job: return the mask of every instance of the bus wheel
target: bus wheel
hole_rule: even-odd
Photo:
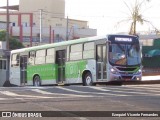
[[[87,72],[84,78],[84,79],[83,83],[84,81],[84,86],[92,86],[93,85],[92,76],[91,78],[91,73],[89,72]]]
[[[34,83],[33,85],[36,86],[41,86],[41,83],[40,78],[37,74],[34,78],[33,84]]]

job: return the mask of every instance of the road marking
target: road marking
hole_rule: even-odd
[[[148,81],[153,80],[160,80],[160,76],[158,75],[156,76],[142,76],[142,81],[147,81],[150,80]]]
[[[21,95],[8,91],[0,91],[1,94],[13,97],[23,97],[23,99],[30,99],[28,98],[34,99],[32,98],[36,99],[43,98],[68,98],[83,97],[96,97],[92,95],[80,95],[70,94],[66,94],[52,93],[50,94],[57,95],[64,95],[62,96],[55,96],[57,97],[49,96],[42,96],[28,95]],[[37,90],[36,93],[38,91],[38,92],[45,93],[45,91],[39,91]],[[20,98],[16,98],[14,99],[18,99]],[[65,97],[64,96],[65,94]]]
[[[129,96],[134,96],[134,94],[145,95],[149,95],[154,93],[139,92],[135,92],[129,91],[131,92],[125,91],[117,90],[119,91],[115,90],[109,90],[112,92],[125,93],[123,94],[127,93],[131,93],[133,95],[126,95]],[[100,88],[92,87],[90,88],[102,91],[109,91],[104,89],[105,88]],[[156,95],[160,95],[160,94],[154,94]],[[149,90],[148,92],[150,92]],[[153,92],[152,90],[151,92]],[[155,91],[154,90],[154,92],[155,92]],[[122,95],[122,94],[121,93],[121,95]]]
[[[68,91],[78,93],[89,93],[87,92],[79,91],[71,89],[69,89],[65,87],[57,87],[57,88]]]
[[[0,91],[1,94],[6,95],[12,97],[10,98],[0,98],[0,100],[8,100],[13,99],[11,100],[18,99],[42,99],[40,98],[44,99],[46,98],[51,99],[55,99],[76,98],[80,97],[84,98],[91,97],[97,97],[99,95],[98,97],[103,97],[112,96],[114,97],[119,96],[160,96],[160,87],[159,89],[160,85],[144,85],[140,86],[128,86],[114,87],[116,86],[110,87],[111,86],[107,87],[87,86],[88,88],[98,90],[97,92],[86,92],[78,90],[73,90],[77,88],[75,87],[61,87],[59,86],[54,88],[56,88],[71,92],[83,94],[84,95],[72,94],[56,93],[56,91],[54,92],[50,92],[43,90],[46,89],[47,91],[48,87],[46,88],[42,87],[27,89],[28,90],[42,94],[43,95],[36,95],[34,92],[34,95],[25,95],[22,93],[24,95],[21,95],[21,93],[18,94],[15,92],[20,90],[18,89],[19,90],[13,89],[12,89],[5,91]],[[76,87],[81,87],[82,89],[85,87],[78,86]],[[25,91],[26,90],[20,89],[21,90]],[[128,90],[132,90],[133,91],[128,91]],[[45,96],[45,95],[49,95],[50,96]],[[104,92],[99,92],[102,91]],[[52,96],[55,95],[57,96]]]
[[[135,88],[142,89],[147,90],[145,89],[150,90],[160,90],[160,85],[159,87],[157,86],[158,87],[152,86],[150,89],[148,85],[148,87],[144,86],[129,86],[126,88]]]
[[[97,94],[102,95],[106,95],[119,96],[130,96],[128,95],[122,95],[118,94],[106,93],[92,92],[84,92],[75,90],[62,87],[58,87],[56,88],[63,89],[64,90],[73,92],[78,93],[91,94]],[[89,87],[89,86],[88,85],[88,87]]]
[[[0,100],[8,100],[10,98],[0,98]]]
[[[31,91],[37,92],[43,94],[48,93],[46,94],[55,95],[61,95],[65,96],[78,97],[95,97],[92,95],[80,95],[70,94],[56,93],[47,92],[42,90],[36,89],[32,89]]]
[[[48,95],[52,95],[54,93],[44,91],[39,89],[34,89],[30,90],[32,91],[43,94]]]
[[[127,90],[140,91],[144,91],[148,90],[146,91],[158,92],[159,94],[160,90],[159,92],[160,88],[150,88],[146,87],[148,88],[144,87],[137,87],[133,86],[135,87],[127,86],[122,86],[124,87],[119,88],[121,87],[102,87],[103,89],[112,90],[122,90],[126,91]],[[152,87],[153,87],[153,86],[152,85]]]

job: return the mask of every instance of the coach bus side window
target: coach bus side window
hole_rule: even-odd
[[[55,63],[55,49],[53,48],[49,48],[51,49],[47,49],[46,58],[46,63]]]
[[[71,45],[70,59],[71,60],[81,60],[82,59],[82,55],[83,45],[81,44],[74,44],[76,45]]]
[[[94,42],[88,42],[90,43],[85,43],[84,45],[83,58],[83,59],[87,59],[94,58],[94,49],[95,45],[94,47]]]
[[[14,66],[19,66],[19,54],[12,54],[11,64],[12,68]]]
[[[31,51],[30,53],[29,51],[29,59],[28,64],[30,65],[34,65],[35,55],[35,51]]]
[[[46,52],[46,50],[40,50],[36,51],[35,64],[45,64]]]

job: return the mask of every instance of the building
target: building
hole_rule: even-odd
[[[6,22],[2,21],[0,21],[0,30],[6,30]]]
[[[66,18],[65,17],[65,0],[34,0],[34,3],[33,0],[20,0],[19,5],[9,6],[10,12],[9,14],[10,18],[10,35],[18,38],[23,42],[28,44],[29,40],[30,42],[30,46],[31,46],[40,42],[43,43],[59,42],[68,39],[74,39],[84,37],[96,36],[97,34],[97,30],[95,29],[90,29],[87,21],[77,20]],[[0,12],[0,21],[5,21],[6,19],[6,13],[4,12]],[[4,7],[0,7],[6,9],[5,5]],[[13,10],[15,11],[10,11]]]
[[[6,50],[6,43],[4,41],[0,41],[0,77],[1,75],[0,80],[0,87],[5,86],[6,86],[7,82],[8,84],[9,78],[9,63],[10,55],[10,51]]]

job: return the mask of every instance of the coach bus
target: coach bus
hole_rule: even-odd
[[[43,45],[20,49],[14,50],[11,51],[10,64],[10,83],[14,85],[20,86],[27,85],[39,86],[43,85],[74,84],[81,84],[85,86],[93,85],[97,83],[104,83],[112,81],[140,81],[142,76],[141,63],[141,52],[140,48],[139,39],[137,36],[125,35],[108,35],[101,37],[94,37],[84,38],[56,43]]]

